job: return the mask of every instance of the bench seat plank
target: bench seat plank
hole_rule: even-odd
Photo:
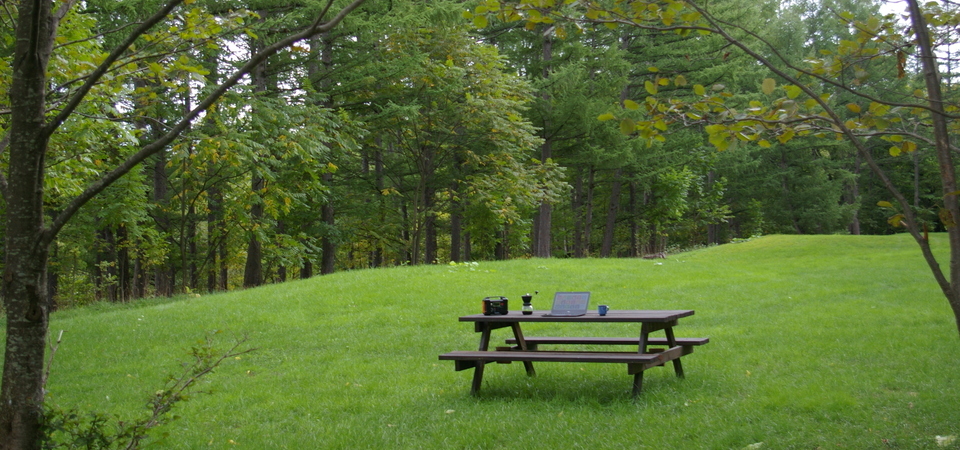
[[[629,352],[572,352],[530,351],[455,351],[446,353],[439,356],[439,360],[496,362],[531,361],[532,362],[570,362],[645,364],[651,363],[660,364],[676,358],[682,355],[683,349],[679,346],[663,352],[641,354]]]

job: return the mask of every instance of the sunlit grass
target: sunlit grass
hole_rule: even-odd
[[[51,399],[63,406],[127,414],[139,413],[145,400],[197,340],[218,329],[223,340],[246,336],[257,352],[229,362],[208,379],[211,394],[197,396],[181,406],[182,418],[166,428],[165,448],[739,448],[762,442],[764,448],[939,448],[936,436],[960,436],[960,338],[948,307],[909,237],[773,236],[670,256],[665,260],[611,259],[537,259],[455,266],[420,266],[349,272],[239,292],[118,307],[100,306],[56,313],[50,330],[66,330],[50,378]],[[669,368],[649,371],[640,398],[630,398],[630,378],[621,365],[540,363],[537,378],[528,378],[520,365],[489,365],[480,397],[469,396],[470,371],[455,372],[451,362],[436,360],[441,352],[476,348],[478,336],[456,317],[479,312],[483,296],[506,295],[516,311],[521,294],[537,290],[534,304],[543,310],[557,290],[591,290],[593,305],[607,303],[614,309],[695,309],[697,314],[679,322],[677,336],[709,337],[711,342],[683,360],[687,379],[676,379]],[[636,326],[533,324],[523,330],[529,335],[636,335]],[[497,344],[510,333],[500,329]]]

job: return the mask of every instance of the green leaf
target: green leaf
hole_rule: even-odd
[[[488,25],[488,20],[486,16],[484,15],[478,15],[473,17],[473,23],[474,27],[479,29],[486,28]]]
[[[800,87],[793,85],[786,85],[783,87],[786,92],[789,99],[794,99],[802,93],[802,89]]]
[[[634,120],[627,118],[620,121],[620,131],[625,135],[630,135],[636,131],[636,124]]]

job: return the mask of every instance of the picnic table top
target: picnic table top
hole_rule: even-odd
[[[503,323],[526,322],[638,322],[671,322],[683,317],[694,315],[694,310],[611,310],[604,316],[600,316],[595,309],[581,316],[568,317],[544,316],[551,311],[535,311],[529,315],[524,315],[519,311],[511,311],[506,315],[491,315],[477,314],[459,317],[460,322],[499,322]]]

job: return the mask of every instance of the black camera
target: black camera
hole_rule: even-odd
[[[483,308],[482,310],[484,315],[508,315],[508,298],[501,296],[496,296],[494,297],[487,297],[483,299],[482,304]]]

